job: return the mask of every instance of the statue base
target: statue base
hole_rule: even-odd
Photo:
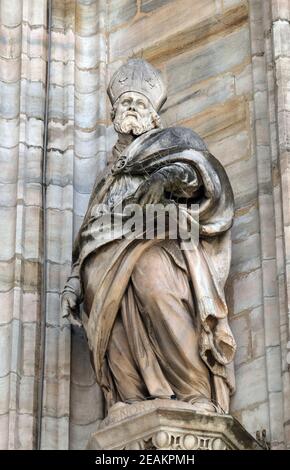
[[[101,422],[97,431],[91,435],[87,445],[87,449],[94,450],[151,450],[155,449],[162,450],[263,450],[262,445],[251,436],[236,419],[229,415],[221,414],[210,411],[201,411],[200,407],[179,401],[163,399],[155,399],[155,400],[130,404],[118,403],[111,408],[107,417]]]

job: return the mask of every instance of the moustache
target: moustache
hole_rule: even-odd
[[[122,118],[125,119],[123,118],[130,117],[135,117],[138,121],[140,118],[140,117],[139,113],[132,111],[125,111],[123,114]]]

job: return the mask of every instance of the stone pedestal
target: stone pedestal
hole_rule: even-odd
[[[211,412],[199,412],[194,405],[176,401],[156,399],[152,401],[142,402],[130,405],[120,403],[114,406],[107,417],[102,421],[97,431],[92,434],[87,445],[87,449],[94,450],[108,450],[112,449],[119,450],[147,450],[151,449],[172,450],[262,450],[262,446],[248,433],[236,419],[229,415],[223,415]]]

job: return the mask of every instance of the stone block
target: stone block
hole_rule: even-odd
[[[41,235],[42,209],[39,207],[31,206],[26,207],[24,212],[25,216],[24,223],[24,230],[22,242],[22,249],[23,255],[26,259],[30,259],[35,260],[39,259],[41,253],[41,249],[42,239]]]
[[[91,194],[90,193],[95,182],[96,177],[98,173],[98,163],[97,159],[93,158],[89,158],[85,159],[75,158],[75,170],[74,185],[74,189],[79,193]]]
[[[18,162],[18,151],[19,153],[18,147],[11,149],[7,149],[2,147],[0,150],[0,160],[1,170],[0,179],[0,183],[4,185],[13,184],[17,184]]]
[[[13,83],[20,79],[21,69],[21,63],[20,58],[13,58],[15,59],[10,58],[0,57],[0,80],[3,82],[9,83]]]
[[[28,180],[25,186],[24,195],[23,200],[24,198],[24,204],[27,206],[33,206],[37,208],[41,207],[42,203],[42,185],[38,183],[33,183],[35,182],[29,183]]]
[[[33,415],[35,410],[35,381],[36,379],[34,375],[32,376],[23,376],[19,378],[19,382],[18,405],[17,403],[19,413],[24,414],[29,414]]]
[[[273,39],[275,46],[274,50],[275,58],[284,57],[290,57],[290,31],[289,22],[287,21],[278,21],[273,23]]]
[[[96,421],[86,425],[81,425],[75,424],[70,421],[69,432],[70,437],[69,442],[69,446],[70,450],[81,450],[85,449],[87,443],[90,435],[98,426],[98,424],[100,420]]]
[[[68,416],[58,418],[56,417],[43,416],[42,423],[42,435],[41,450],[67,450],[69,443],[69,431],[68,433],[69,425],[69,420]]]
[[[243,314],[243,315],[231,318],[231,328],[235,339],[237,344],[237,351],[235,357],[235,365],[238,366],[249,361],[252,355],[251,346],[251,335],[249,325],[249,319],[247,314]]]
[[[60,380],[64,378],[68,379],[70,367],[70,324],[67,323],[61,328],[56,327],[48,325],[46,329],[46,349],[45,372],[46,379],[56,379]]]
[[[75,14],[76,4],[75,0],[54,0],[52,4],[52,29],[60,29],[64,31],[74,28],[75,18]]]
[[[21,88],[23,95],[21,101],[20,113],[26,114],[28,118],[43,119],[44,117],[45,91],[45,84],[39,81],[35,82],[25,79],[21,79]]]
[[[166,123],[166,125],[171,125],[190,118],[199,113],[204,111],[211,106],[224,102],[229,99],[233,98],[234,94],[234,78],[229,75],[222,78],[219,77],[209,82],[202,83],[186,91],[179,94],[171,94],[168,99],[162,111],[161,116]]]
[[[257,269],[250,272],[241,272],[236,274],[230,279],[231,283],[229,284],[228,291],[233,307],[233,313],[236,314],[240,313],[246,310],[250,310],[261,305],[262,301],[262,287],[261,270]],[[247,292],[246,296],[242,295],[243,292]]]
[[[205,139],[207,144],[210,146],[211,140],[217,141],[220,133],[224,138],[231,135],[239,129],[239,131],[245,129],[246,112],[246,104],[242,98],[231,100],[212,106],[200,113],[195,115],[191,118],[180,123],[180,124],[191,128],[201,135]]]
[[[179,92],[197,83],[226,72],[243,63],[249,57],[249,35],[248,28],[244,27],[216,40],[213,48],[212,44],[208,44],[187,54],[182,54],[172,61],[169,61],[166,67],[169,87],[169,94],[171,95]],[[239,46],[243,43],[243,47]]]
[[[72,407],[70,417],[72,423],[79,425],[87,425],[93,422],[97,422],[103,418],[103,404],[102,393],[100,389],[96,384],[88,386],[80,386],[73,383],[71,385],[71,398],[74,403],[78,403],[78,406]],[[88,403],[92,404],[88,408]]]
[[[50,80],[51,85],[55,85],[65,87],[63,86],[74,85],[74,79],[75,64],[73,60],[67,61],[65,62],[53,60],[51,61]],[[77,75],[77,70],[76,73]]]
[[[11,373],[0,377],[0,415],[1,417],[3,415],[9,411],[9,397],[11,376],[12,374]]]
[[[21,23],[22,17],[22,0],[3,0],[1,1],[0,10],[0,14],[1,22],[6,25],[12,28],[19,25]]]
[[[69,120],[74,120],[74,87],[72,84],[64,86],[60,86],[53,84],[50,86],[49,99],[49,115],[50,119],[60,120],[63,123]]]
[[[249,432],[255,437],[257,431],[261,432],[264,428],[268,433],[269,438],[270,421],[269,423],[269,406],[267,402],[255,405],[243,410],[239,415],[239,420],[242,424],[247,430]]]
[[[63,210],[63,211],[52,209],[47,209],[47,259],[55,263],[63,263],[70,262],[71,258],[72,242],[71,233],[72,235],[72,211],[68,210]],[[63,234],[66,233],[66,236]]]
[[[114,0],[114,2],[109,4],[108,23],[110,30],[121,26],[122,24],[132,20],[138,11],[137,0]]]
[[[51,150],[51,149],[58,150],[62,153],[66,152],[70,148],[72,148],[74,135],[74,126],[73,121],[69,121],[63,124],[60,122],[58,122],[51,120],[48,125],[48,132],[49,136],[48,149]]]
[[[83,36],[89,36],[95,34],[99,28],[100,2],[95,0],[78,0],[75,5],[76,9],[75,11],[76,23],[76,31],[78,35]]]
[[[98,90],[90,93],[75,93],[75,123],[79,128],[87,130],[86,132],[94,129],[98,122],[98,121],[106,119],[106,96]]]
[[[19,154],[20,160],[25,161],[25,176],[27,182],[42,183],[42,158],[41,160],[42,152],[42,146],[38,147],[33,147],[35,146],[28,147],[26,143],[24,142],[19,144]]]
[[[222,0],[224,10],[225,9],[235,7],[235,6],[240,5],[246,3],[245,0]]]
[[[20,82],[12,83],[7,83],[0,81],[0,94],[1,98],[0,103],[0,115],[2,118],[9,119],[17,118],[19,114],[20,98]]]
[[[234,222],[232,230],[232,241],[237,244],[242,241],[246,241],[249,237],[253,235],[258,234],[260,226],[259,227],[259,222],[258,201],[256,200],[244,207],[238,210],[236,210],[235,215]]]
[[[236,391],[232,398],[231,409],[235,411],[251,409],[266,401],[268,396],[267,385],[267,380],[266,361],[264,356],[263,356],[250,362],[243,364],[235,370],[236,380]]]
[[[80,69],[77,65],[75,68],[75,89],[77,93],[83,93],[83,94],[96,92],[105,81],[106,70],[104,64],[100,62],[96,68],[90,69]],[[101,93],[99,90],[99,96]]]
[[[280,445],[283,450],[285,449],[285,440],[283,420],[283,416],[284,412],[283,407],[283,396],[282,392],[269,392],[269,401],[271,424],[271,436],[268,437],[271,438],[271,447],[273,450]]]
[[[74,157],[72,147],[62,152],[59,150],[52,149],[48,152],[47,171],[47,175],[46,180],[48,185],[56,185],[63,187],[67,185],[72,184],[73,180],[73,161]]]
[[[37,322],[39,318],[40,314],[40,297],[39,293],[33,292],[35,293],[31,292],[22,293],[20,290],[19,294],[21,295],[22,305],[23,305],[22,312],[22,318],[23,322]],[[13,290],[17,291],[16,289]]]
[[[46,204],[47,208],[51,209],[66,210],[73,210],[73,188],[72,184],[68,184],[64,186],[60,186],[55,184],[50,184],[47,188],[47,195]]]
[[[47,321],[47,326],[59,327],[63,326],[67,321],[67,320],[62,319],[61,315],[60,306],[60,293],[48,292],[46,298]]]
[[[71,260],[64,264],[60,264],[53,262],[47,261],[47,288],[49,292],[56,293],[60,294],[62,291],[66,281],[71,271]]]
[[[20,24],[18,26],[11,28],[2,24],[1,23],[0,30],[1,34],[0,49],[0,55],[2,59],[19,59],[21,55],[21,34],[22,28]]]
[[[74,197],[74,214],[84,217],[85,214],[87,209],[90,197],[90,192],[88,193],[79,193],[76,191],[75,190]]]
[[[6,207],[4,208],[12,207],[16,205],[17,195],[17,183],[13,183],[9,184],[5,183],[4,184],[0,183],[0,203],[1,207]]]
[[[266,354],[267,365],[268,383],[268,393],[277,393],[282,391],[282,382],[281,359],[281,349],[280,345],[275,345],[277,346],[267,347]]]
[[[167,5],[167,4],[176,2],[176,0],[142,0],[141,3],[141,11],[145,13],[149,13],[160,8],[161,7]]]
[[[0,415],[0,448],[5,450],[8,449],[8,434],[7,430],[9,426],[9,415],[7,412],[6,414]]]
[[[236,208],[239,209],[246,206],[253,201],[257,199],[257,182],[256,167],[256,163],[254,158],[250,158],[248,159],[239,161],[227,166],[226,171],[228,175],[232,185],[234,193],[235,205]]]
[[[25,0],[23,3],[23,20],[31,25],[36,26],[45,26],[47,19],[47,7],[46,0]]]
[[[21,332],[22,334],[21,343],[22,347],[21,356],[21,366],[22,364],[21,370],[22,374],[29,376],[34,376],[35,372],[36,362],[35,350],[37,344],[38,338],[38,329],[36,323],[23,323]]]
[[[249,158],[249,154],[250,148],[248,131],[244,129],[245,130],[240,130],[233,127],[233,133],[231,136],[228,131],[224,137],[223,132],[219,132],[216,136],[211,136],[209,144],[209,149],[214,156],[226,166],[236,163],[242,160],[246,160]]]
[[[92,36],[84,37],[76,36],[76,62],[77,66],[81,69],[92,69],[97,67],[100,61],[106,62],[106,39],[103,34],[99,33]]]
[[[106,152],[106,130],[105,125],[99,124],[95,129],[90,132],[86,132],[80,129],[75,129],[75,151],[77,156],[81,158],[89,158],[96,157],[99,151]]]
[[[84,387],[88,387],[95,386],[96,382],[95,374],[91,364],[88,345],[86,335],[84,329],[76,326],[72,326],[72,352],[71,375],[71,380],[72,384],[78,385],[79,388]]]
[[[70,382],[69,377],[56,377],[54,378],[50,377],[44,379],[44,389],[43,393],[44,399],[44,415],[54,417],[61,418],[59,417],[69,416],[69,409],[70,401],[68,397],[70,393]]]
[[[251,339],[252,349],[252,354],[253,358],[257,358],[262,356],[265,352],[265,341],[264,318],[264,310],[263,306],[261,306],[251,310],[249,314],[250,328]]]
[[[75,41],[74,32],[71,30],[67,30],[65,35],[60,31],[52,31],[51,38],[52,36],[52,44],[51,55],[53,59],[62,62],[66,62],[70,60],[74,61],[75,49]]]
[[[1,251],[0,259],[6,261],[10,260],[14,256],[15,250],[15,238],[16,216],[16,207],[1,207],[0,210],[1,225],[0,226]]]
[[[7,120],[0,118],[0,147],[4,147],[5,149],[9,149],[18,145],[19,139],[19,119]]]
[[[27,118],[27,116],[21,115],[20,118],[20,133],[19,140],[24,143],[24,142],[29,146],[33,146],[42,147],[43,145],[44,122],[42,120],[34,118]]]
[[[198,14],[189,14],[193,7],[192,0],[182,0],[181,7],[177,9],[175,2],[168,2],[162,9],[162,15],[158,8],[150,14],[141,16],[126,28],[126,35],[122,27],[110,34],[110,53],[111,61],[128,58],[128,57],[138,53],[144,57],[151,60],[157,57],[161,58],[165,56],[169,53],[173,56],[184,49],[185,44],[191,46],[196,43],[199,35],[208,36],[211,30],[210,26],[217,24],[216,16],[218,13],[218,9],[214,0],[195,0],[195,10]],[[225,23],[220,22],[218,26],[220,30],[225,30]]]

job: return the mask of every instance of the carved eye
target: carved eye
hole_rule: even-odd
[[[125,106],[129,106],[130,104],[130,100],[126,99],[122,101],[122,105]]]
[[[137,104],[139,108],[144,109],[146,108],[146,106],[144,102],[142,101],[138,101]]]

